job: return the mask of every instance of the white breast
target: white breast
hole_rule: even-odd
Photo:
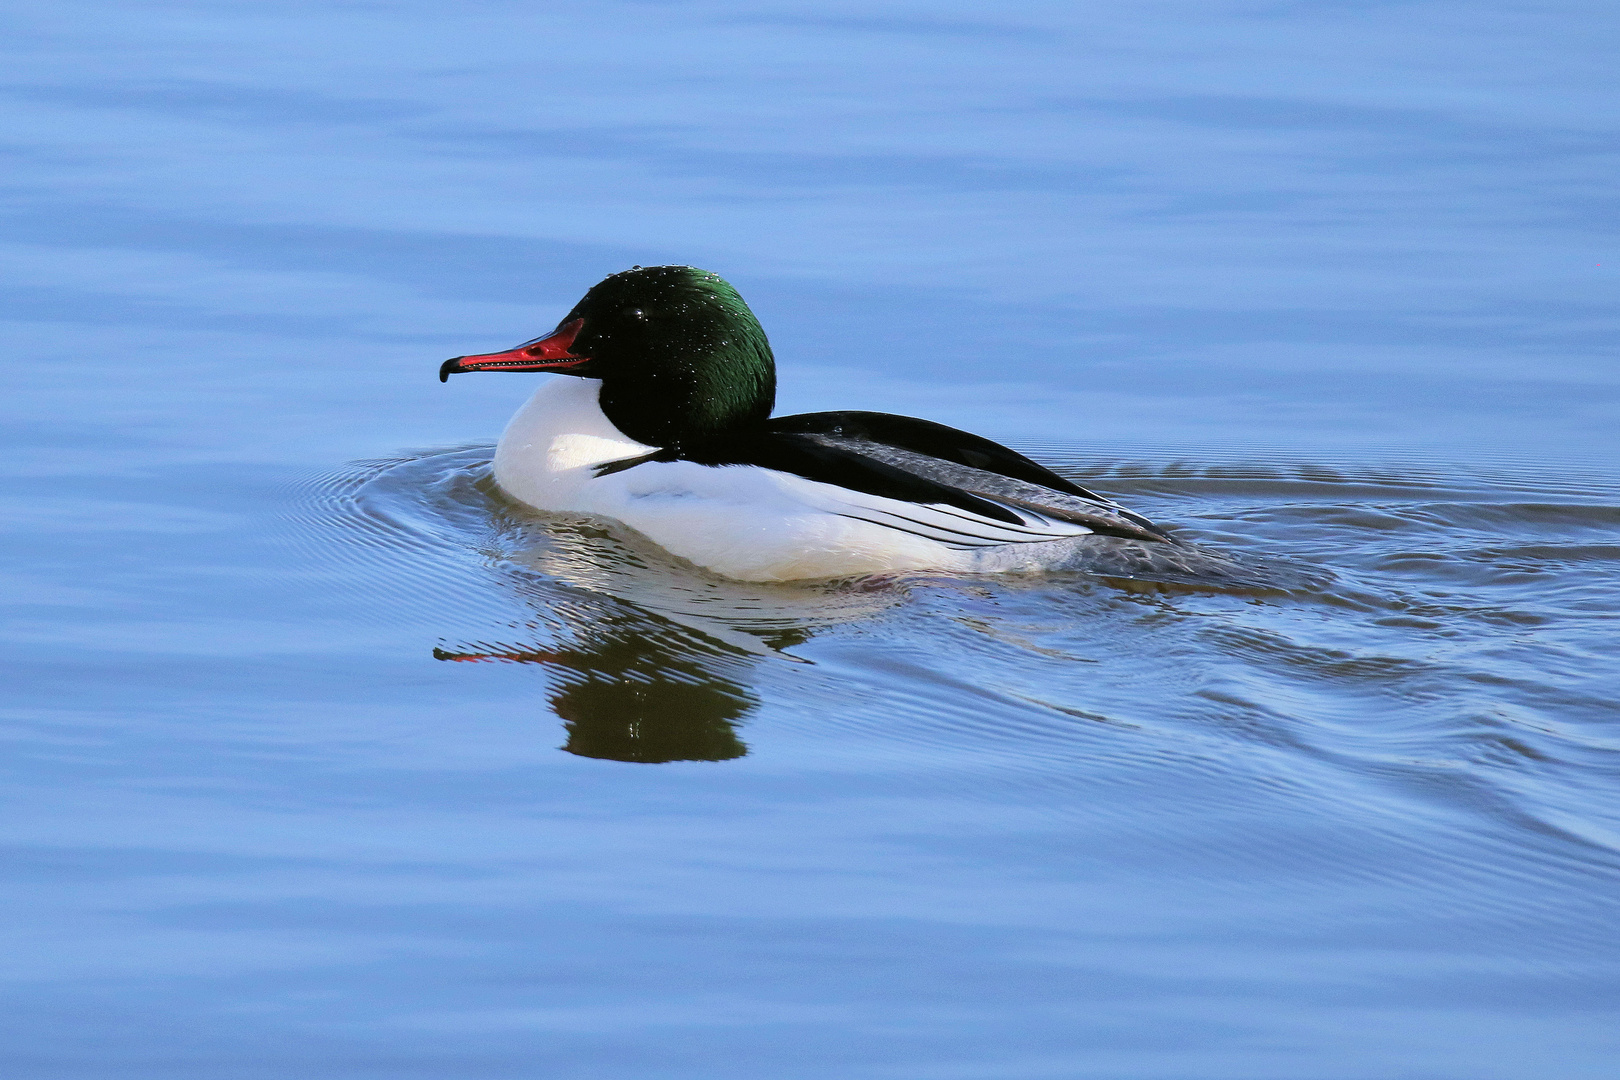
[[[583,511],[583,488],[596,481],[591,468],[597,464],[648,453],[652,448],[625,437],[603,414],[598,403],[601,381],[565,376],[550,377],[511,419],[497,446],[494,464],[495,479],[502,489],[519,500],[542,510]]]
[[[563,376],[550,379],[511,420],[497,447],[494,469],[497,484],[514,498],[542,510],[577,512],[610,518],[630,526],[670,552],[726,576],[743,580],[788,580],[835,577],[913,569],[966,570],[976,565],[975,546],[943,541],[959,540],[964,528],[979,527],[985,544],[1028,543],[1087,533],[1083,527],[1044,521],[1022,535],[982,518],[967,527],[961,511],[901,503],[754,466],[706,466],[684,461],[647,463],[598,478],[595,465],[650,453],[653,448],[629,439],[604,416],[598,404],[600,381]]]

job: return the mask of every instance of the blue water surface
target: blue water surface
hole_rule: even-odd
[[[682,3],[16,2],[2,15],[7,374],[3,447],[7,750],[0,1073],[9,1078],[438,1078],[1371,1080],[1609,1078],[1620,1068],[1620,757],[1615,597],[1620,594],[1615,41],[1620,9],[1592,2]],[[544,331],[605,273],[669,261],[717,270],[749,298],[778,352],[782,411],[865,407],[926,416],[1001,438],[1209,544],[1325,570],[1332,583],[1297,594],[1172,591],[1077,576],[746,587],[699,574],[608,530],[524,516],[489,485],[489,446],[537,376],[435,379],[443,357],[507,347]]]

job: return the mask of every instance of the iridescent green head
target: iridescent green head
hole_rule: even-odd
[[[636,267],[610,276],[591,288],[566,316],[552,334],[505,353],[454,358],[441,368],[441,375],[478,370],[552,371],[602,380],[600,404],[608,419],[627,436],[648,445],[665,447],[758,424],[771,415],[775,391],[774,358],[762,327],[738,292],[718,275],[689,266]]]

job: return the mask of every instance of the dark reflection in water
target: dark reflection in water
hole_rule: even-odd
[[[722,761],[746,755],[747,747],[736,734],[733,723],[758,706],[758,698],[738,688],[712,684],[687,684],[662,680],[644,683],[629,678],[603,679],[594,675],[552,697],[553,708],[564,720],[568,738],[562,749],[580,756],[633,762]]]
[[[435,648],[434,657],[443,660],[492,660],[544,664],[560,671],[559,683],[550,697],[551,708],[563,722],[568,737],[561,749],[580,756],[629,762],[722,761],[746,756],[748,748],[736,733],[736,725],[759,706],[759,697],[743,685],[705,668],[697,655],[669,647],[663,640],[639,633],[625,619],[600,629],[619,631],[570,648],[496,652],[455,652]]]
[[[763,659],[793,664],[789,650],[809,640],[815,627],[843,625],[899,602],[899,591],[864,587],[746,584],[708,576],[656,549],[588,522],[536,517],[505,502],[488,478],[488,448],[478,448],[359,464],[349,473],[327,478],[328,489],[314,498],[352,538],[357,551],[380,547],[417,566],[438,584],[410,591],[416,609],[438,611],[448,623],[501,618],[488,605],[492,578],[502,603],[515,604],[523,617],[508,624],[523,634],[516,642],[481,641],[432,651],[437,660],[494,661],[541,665],[553,676],[549,703],[568,734],[562,749],[579,756],[642,763],[733,760],[749,753],[736,728],[760,706],[760,697],[750,685]],[[488,560],[475,570],[457,561],[469,548]],[[459,580],[456,567],[478,582]]]
[[[863,590],[746,585],[706,576],[594,523],[537,517],[509,506],[488,479],[487,447],[364,465],[331,491],[338,517],[371,543],[413,552],[441,576],[451,553],[472,546],[488,560],[475,576],[500,582],[499,593],[523,614],[510,625],[522,633],[515,643],[482,641],[433,650],[439,660],[508,662],[543,666],[551,676],[550,705],[568,733],[563,749],[579,756],[630,762],[723,761],[744,757],[749,750],[735,729],[759,707],[760,697],[750,685],[763,658],[792,662],[787,650],[808,640],[815,625],[833,625],[894,603],[895,597]],[[489,617],[466,608],[473,591],[454,588],[437,607],[448,620]]]

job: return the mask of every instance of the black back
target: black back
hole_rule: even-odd
[[[770,418],[765,425],[772,431],[831,436],[892,446],[1045,487],[1074,496],[1102,501],[1101,497],[1077,485],[1019,453],[983,437],[928,420],[891,414],[861,411],[833,411]]]

